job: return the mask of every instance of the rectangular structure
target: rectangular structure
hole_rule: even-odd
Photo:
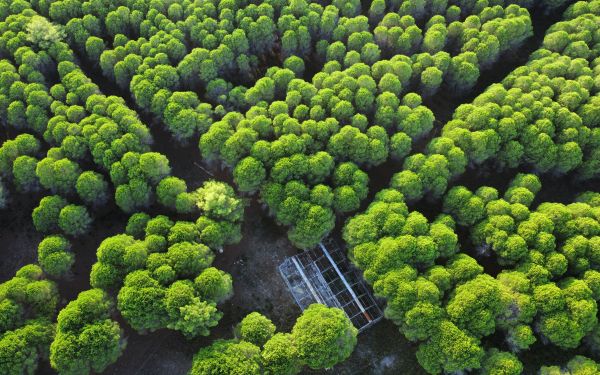
[[[315,248],[285,259],[279,267],[280,272],[295,300],[302,310],[306,309],[311,303],[320,303],[330,307],[336,307],[343,310],[357,329],[361,331],[380,320],[384,315],[370,292],[364,281],[351,265],[341,247],[333,239],[328,239]]]

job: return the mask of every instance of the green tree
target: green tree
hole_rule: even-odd
[[[335,217],[331,209],[315,205],[310,205],[305,215],[298,218],[296,216],[297,221],[295,227],[288,231],[288,238],[297,246],[301,248],[308,249],[317,245],[335,226]]]
[[[232,187],[223,182],[213,181],[206,181],[204,185],[195,192],[197,199],[197,207],[202,210],[205,215],[218,220],[222,219],[234,222],[240,221],[243,214],[243,203],[241,199],[237,198]]]
[[[313,369],[318,369],[331,368],[336,364],[348,358],[354,349],[357,341],[357,330],[346,316],[343,311],[335,308],[329,308],[323,305],[313,304],[306,309],[298,319],[292,330],[291,337],[297,347],[299,356],[303,362]]]
[[[231,276],[223,271],[217,269],[213,267],[209,267],[204,270],[195,278],[194,283],[196,289],[199,295],[203,300],[212,301],[218,303],[222,302],[231,297],[233,293],[232,280]]]
[[[189,375],[202,375],[206,374],[225,375],[238,374],[261,375],[260,358],[260,349],[256,346],[250,343],[242,341],[238,342],[231,340],[217,340],[212,345],[202,348],[194,357],[193,364]]]
[[[258,160],[250,156],[241,160],[234,168],[234,180],[240,191],[247,192],[257,191],[266,178],[266,171],[262,163]]]
[[[89,231],[92,221],[92,219],[84,206],[69,204],[62,208],[59,214],[58,221],[58,226],[68,235],[75,237],[81,236]]]
[[[68,204],[65,200],[59,196],[48,196],[41,199],[39,205],[32,211],[32,217],[34,225],[39,232],[50,232],[58,230],[59,226],[59,217],[62,210]]]
[[[533,299],[539,312],[537,317],[540,331],[550,342],[562,348],[576,348],[580,343],[582,338],[591,331],[597,322],[597,303],[592,297],[592,292],[583,280],[568,278],[559,286],[553,283],[549,283],[538,286],[533,290]],[[577,311],[573,310],[577,305]]]
[[[79,196],[86,204],[97,206],[101,206],[107,203],[109,198],[108,189],[109,189],[108,184],[101,174],[91,171],[82,172],[77,179],[76,185],[76,189]]]
[[[105,45],[103,40],[96,36],[90,36],[85,43],[85,50],[91,61],[100,61],[100,58],[105,49]]]
[[[277,333],[264,344],[264,347],[261,353],[262,364],[266,374],[273,375],[294,375],[300,373],[302,367],[302,363],[299,357],[297,348],[294,343],[290,334],[286,333]]]
[[[0,285],[0,372],[4,374],[16,375],[21,374],[33,374],[37,370],[39,359],[47,356],[47,352],[54,335],[55,328],[53,323],[59,296],[55,283],[45,279],[42,271],[39,266],[31,264],[24,266],[18,270],[13,278]]]
[[[39,16],[32,17],[27,25],[27,40],[33,44],[38,46],[41,50],[47,50],[58,42],[61,42],[64,37],[64,33],[62,30],[61,26],[53,24],[43,17]]]
[[[561,366],[542,366],[540,369],[540,375],[554,375],[566,373],[573,375],[581,375],[594,374],[600,372],[600,365],[594,361],[590,359],[580,355],[579,355],[572,358],[566,365],[566,369],[561,368]]]
[[[92,289],[80,293],[77,298],[69,303],[59,314],[57,320],[57,330],[55,338],[50,347],[50,365],[60,373],[77,374],[87,374],[93,372],[102,372],[107,366],[116,361],[121,354],[125,344],[122,338],[122,333],[118,323],[110,319],[111,303],[109,297],[102,291],[98,289]]]
[[[128,220],[125,233],[138,239],[143,239],[145,235],[146,227],[148,223],[151,218],[148,214],[140,212],[138,213],[132,214]]]
[[[121,314],[134,329],[140,332],[152,331],[164,327],[167,323],[169,317],[166,308],[165,301],[166,289],[162,287],[158,281],[151,277],[150,273],[146,270],[138,270],[128,274],[117,296],[118,308]]]
[[[523,365],[520,361],[514,354],[506,352],[502,352],[494,348],[488,351],[482,363],[482,374],[489,375],[520,375],[523,371]]]
[[[429,340],[419,346],[417,353],[417,359],[427,372],[434,374],[438,374],[444,371],[449,372],[480,368],[484,353],[478,341],[461,330],[452,323],[448,321],[442,321]]]
[[[128,273],[141,268],[145,265],[148,254],[146,248],[132,237],[124,234],[108,237],[102,241],[97,250],[97,256],[98,262],[93,265],[90,275],[90,283],[94,288],[111,289],[118,289],[121,285],[125,277]]]
[[[138,178],[134,178],[129,183],[117,186],[115,193],[115,201],[118,207],[127,213],[131,213],[141,208],[145,208],[149,206],[151,202],[151,188],[146,181]]]
[[[71,245],[67,239],[58,235],[54,235],[45,237],[38,246],[38,261],[44,272],[50,276],[58,278],[67,274],[70,270],[75,260],[74,254],[70,251]]]
[[[259,347],[261,347],[274,335],[276,328],[274,324],[267,318],[261,314],[256,312],[253,312],[244,317],[237,327],[241,340],[251,343]]]
[[[18,190],[24,192],[34,191],[39,189],[39,181],[35,172],[38,161],[36,158],[25,155],[15,158],[13,165],[13,175],[15,184]]]
[[[210,249],[205,245],[199,243],[183,242],[176,243],[169,247],[166,256],[168,262],[180,278],[194,278],[212,263],[214,255]]]
[[[71,193],[75,190],[77,180],[81,172],[80,168],[78,164],[66,158],[56,159],[50,157],[46,157],[37,163],[36,169],[36,173],[42,186],[57,194],[67,195]]]
[[[172,208],[176,208],[176,202],[178,195],[182,193],[187,192],[187,185],[184,180],[176,177],[167,177],[160,181],[157,187],[156,191],[158,198],[159,203],[167,207]]]

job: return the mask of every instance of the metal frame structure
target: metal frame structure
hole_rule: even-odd
[[[362,278],[350,264],[341,247],[333,239],[327,239],[315,248],[285,259],[279,267],[280,273],[299,307],[304,311],[311,303],[320,303],[330,307],[341,308],[360,332],[379,321],[383,317],[383,313]]]

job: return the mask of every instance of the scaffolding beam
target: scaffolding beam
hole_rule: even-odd
[[[319,245],[332,266],[351,295],[355,302],[358,306],[369,322],[373,319],[366,313],[366,311],[364,307],[356,295],[354,291],[347,281],[343,274],[340,271],[336,263],[334,262],[326,248],[321,242]]]
[[[292,257],[292,261],[299,272],[303,280],[308,287],[311,293],[317,302],[324,304],[324,303],[316,292],[312,286],[312,284],[306,276],[302,268],[299,264],[296,258]]]

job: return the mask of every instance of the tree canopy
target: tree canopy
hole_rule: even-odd
[[[342,310],[314,303],[306,309],[294,324],[291,333],[275,333],[276,327],[268,318],[257,312],[249,313],[237,326],[236,331],[239,337],[231,340],[216,340],[210,346],[202,348],[195,356],[190,374],[195,375],[210,373],[215,374],[300,374],[304,365],[314,369],[323,369],[330,368],[349,357],[357,342],[357,330]]]

